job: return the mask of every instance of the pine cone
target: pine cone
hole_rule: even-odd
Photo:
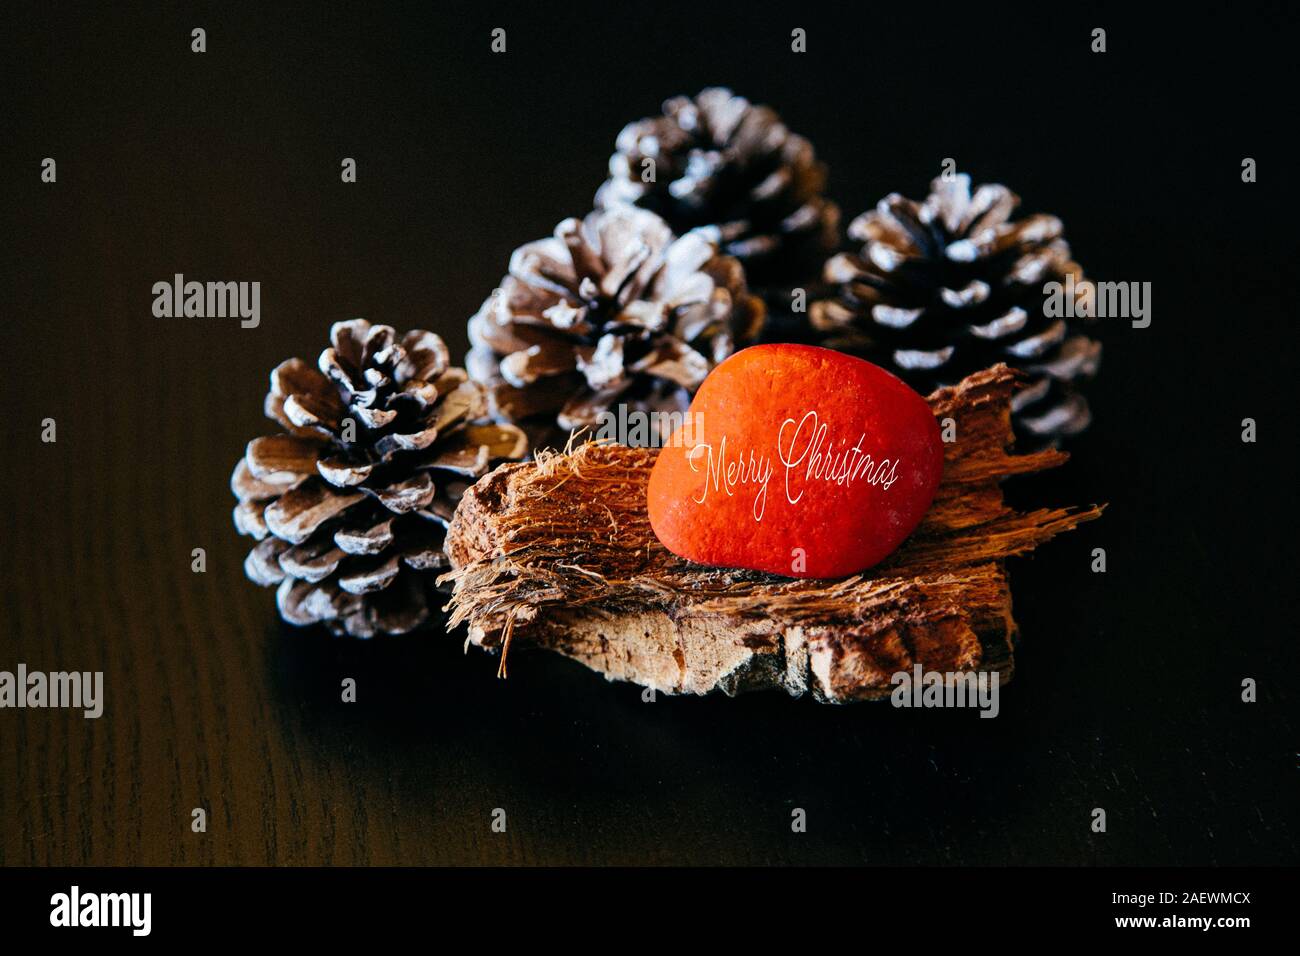
[[[803,280],[837,244],[839,208],[822,197],[827,174],[807,139],[791,133],[771,108],[756,105],[724,88],[708,88],[694,98],[678,96],[665,102],[662,115],[631,123],[620,132],[610,164],[610,178],[599,188],[594,202],[599,209],[630,202],[661,215],[678,235],[699,227],[725,253],[741,259],[751,283],[762,286]],[[649,160],[653,160],[654,181],[644,182]]]
[[[233,516],[238,531],[260,541],[244,561],[247,576],[261,586],[278,585],[277,601],[281,617],[296,626],[324,622],[332,631],[360,637],[412,631],[427,621],[434,576],[448,565],[442,550],[445,531],[461,492],[498,459],[519,459],[525,451],[524,435],[514,426],[476,424],[487,408],[482,391],[461,368],[449,367],[449,351],[440,336],[415,329],[398,338],[393,328],[359,319],[335,324],[317,370],[297,358],[282,362],[273,372],[264,410],[286,433],[253,439],[232,475],[231,487],[239,501]]]
[[[1026,373],[1030,382],[1012,403],[1016,431],[1026,443],[1050,443],[1088,427],[1091,412],[1078,386],[1097,372],[1102,345],[1081,333],[1077,323],[1045,314],[1046,282],[1066,283],[1071,274],[1076,297],[1075,314],[1080,316],[1091,287],[1070,254],[1059,218],[1040,214],[1011,222],[1019,198],[1002,185],[980,185],[972,195],[969,175],[959,175],[950,181],[933,180],[930,195],[920,204],[893,193],[850,224],[849,236],[864,243],[860,253],[837,254],[826,263],[823,275],[831,291],[810,308],[810,318],[824,345],[859,354],[891,370],[926,395],[940,385],[953,385],[970,373],[1002,361]]]
[[[601,413],[620,403],[638,412],[684,412],[696,388],[716,364],[756,336],[763,318],[763,302],[748,293],[743,267],[696,233],[674,238],[667,224],[654,214],[628,205],[561,222],[552,237],[529,243],[513,252],[508,275],[468,323],[472,348],[466,363],[470,376],[487,386],[494,416],[525,426],[535,446],[561,443],[573,428],[596,428]]]

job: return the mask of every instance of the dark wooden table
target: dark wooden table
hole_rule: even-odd
[[[438,4],[438,12],[296,11],[156,15],[15,11],[3,38],[12,134],[4,152],[8,252],[0,268],[4,371],[0,669],[104,670],[108,702],[101,720],[62,710],[0,710],[0,864],[875,863],[1294,864],[1298,851],[1294,509],[1296,349],[1289,176],[1275,109],[1282,62],[1266,17],[1167,26],[1108,17],[1110,53],[1090,55],[1081,17],[837,20],[798,12],[811,52],[791,55],[786,15],[754,13],[741,24],[707,12],[489,15]],[[1022,649],[998,719],[872,706],[833,708],[777,697],[641,700],[638,692],[546,655],[512,657],[509,681],[495,679],[495,661],[440,633],[360,644],[279,625],[271,595],[244,580],[227,479],[245,441],[270,430],[259,411],[269,369],[291,354],[314,359],[330,322],[351,316],[436,330],[464,349],[464,322],[500,278],[512,247],[587,209],[619,126],[712,81],[776,105],[832,167],[832,191],[851,216],[893,189],[917,195],[945,156],[1064,218],[1077,257],[1095,276],[1154,283],[1152,327],[1109,326],[1092,430],[1061,473],[1014,489],[1022,502],[1111,502],[1105,517],[1012,568]],[[174,275],[262,282],[262,323],[153,318],[151,285]],[[1182,59],[1213,39],[1217,68]],[[510,52],[490,55],[488,32],[506,26]],[[1260,182],[1240,182],[1241,157],[1258,158]],[[189,52],[192,27],[208,29],[208,53]],[[339,182],[343,156],[358,159],[358,183]],[[57,158],[57,184],[40,183],[39,161]],[[1259,442],[1240,442],[1240,420],[1258,419]],[[341,703],[340,682],[356,678],[359,701]],[[1258,703],[1240,701],[1245,677],[1259,681]],[[57,420],[57,444],[39,441],[44,418]],[[1089,571],[1095,547],[1107,549],[1107,573]],[[207,810],[207,833],[191,832],[191,810]],[[1090,831],[1094,807],[1107,810],[1107,833]],[[792,809],[807,811],[807,833],[791,833]],[[193,548],[206,549],[207,572],[191,572]],[[506,811],[506,833],[492,832],[494,809]]]

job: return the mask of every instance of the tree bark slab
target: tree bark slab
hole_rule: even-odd
[[[465,493],[451,524],[446,546],[452,562],[449,628],[468,622],[470,643],[500,654],[503,677],[509,648],[526,644],[560,652],[613,680],[628,681],[669,694],[735,693],[774,687],[832,703],[888,697],[892,675],[920,664],[926,672],[998,671],[1003,684],[1012,677],[1016,629],[1005,560],[1101,514],[1100,506],[1013,511],[1006,504],[999,484],[1006,478],[1059,465],[1068,457],[1058,450],[1012,455],[1010,413],[1017,377],[1005,366],[994,366],[927,398],[937,418],[955,421],[957,441],[945,445],[944,478],[927,517],[898,551],[869,571],[840,580],[797,580],[751,571],[703,567],[677,557],[659,544],[649,524],[644,500],[656,450],[589,443],[567,453],[542,453],[535,462],[500,466]]]

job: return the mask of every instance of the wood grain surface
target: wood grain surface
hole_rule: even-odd
[[[1278,233],[1277,204],[1288,198],[1276,122],[1266,97],[1246,95],[1243,71],[1199,72],[1169,52],[1192,28],[1114,20],[1106,60],[1089,59],[1083,24],[1046,17],[955,20],[931,32],[918,13],[888,22],[805,16],[815,46],[805,58],[790,57],[785,19],[696,11],[688,28],[643,11],[509,15],[510,53],[487,53],[492,14],[454,5],[378,11],[224,8],[149,14],[14,8],[3,54],[13,132],[3,152],[6,255],[1,263],[0,669],[103,670],[107,705],[101,719],[66,710],[0,710],[0,864],[1296,863],[1294,273]],[[1107,329],[1093,428],[1058,474],[1008,487],[1017,503],[1110,502],[1103,518],[1011,565],[1021,646],[997,720],[972,714],[826,706],[774,695],[643,701],[563,659],[520,653],[499,682],[494,658],[462,649],[463,635],[432,634],[358,644],[278,624],[272,594],[246,582],[227,480],[248,439],[271,432],[260,413],[267,373],[280,359],[316,356],[332,320],[360,315],[402,327],[426,326],[465,348],[464,322],[502,275],[511,249],[583,213],[620,125],[654,110],[664,96],[723,81],[776,106],[832,167],[832,190],[851,216],[893,188],[914,195],[953,154],[980,180],[1000,180],[1065,221],[1075,255],[1094,275],[1154,283],[1155,318],[1149,330]],[[262,326],[244,331],[232,320],[154,319],[150,286],[174,276],[262,282]],[[1250,60],[1250,90],[1266,89],[1285,58],[1267,56],[1268,30],[1230,19],[1209,29],[1230,55]],[[1016,50],[1013,92],[1007,70],[971,71],[969,50]],[[1240,157],[1260,156],[1260,182],[1240,183]],[[209,53],[189,53],[189,29],[209,30]],[[358,183],[339,183],[339,161],[358,158]],[[57,157],[56,185],[38,180],[41,157]],[[1240,442],[1241,418],[1257,418],[1260,441]],[[1076,104],[1086,115],[1064,132],[1061,104]],[[40,442],[41,420],[57,419],[57,443]],[[340,681],[358,680],[358,702],[340,701]],[[191,549],[206,548],[207,572],[191,572]],[[206,808],[209,829],[191,832],[191,810]],[[1107,572],[1090,572],[1093,548],[1105,548]],[[1244,704],[1241,682],[1258,681],[1259,701]],[[1107,811],[1104,834],[1091,832],[1091,810]],[[802,808],[807,833],[791,833],[792,811]],[[493,811],[503,809],[506,832],[493,831]]]

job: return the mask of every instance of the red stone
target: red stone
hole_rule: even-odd
[[[683,423],[657,458],[648,487],[649,518],[656,536],[673,553],[701,564],[762,570],[792,577],[840,578],[882,561],[908,537],[928,510],[941,479],[944,455],[938,426],[926,401],[898,378],[871,363],[826,349],[797,345],[762,345],[740,351],[719,365],[702,384]]]

